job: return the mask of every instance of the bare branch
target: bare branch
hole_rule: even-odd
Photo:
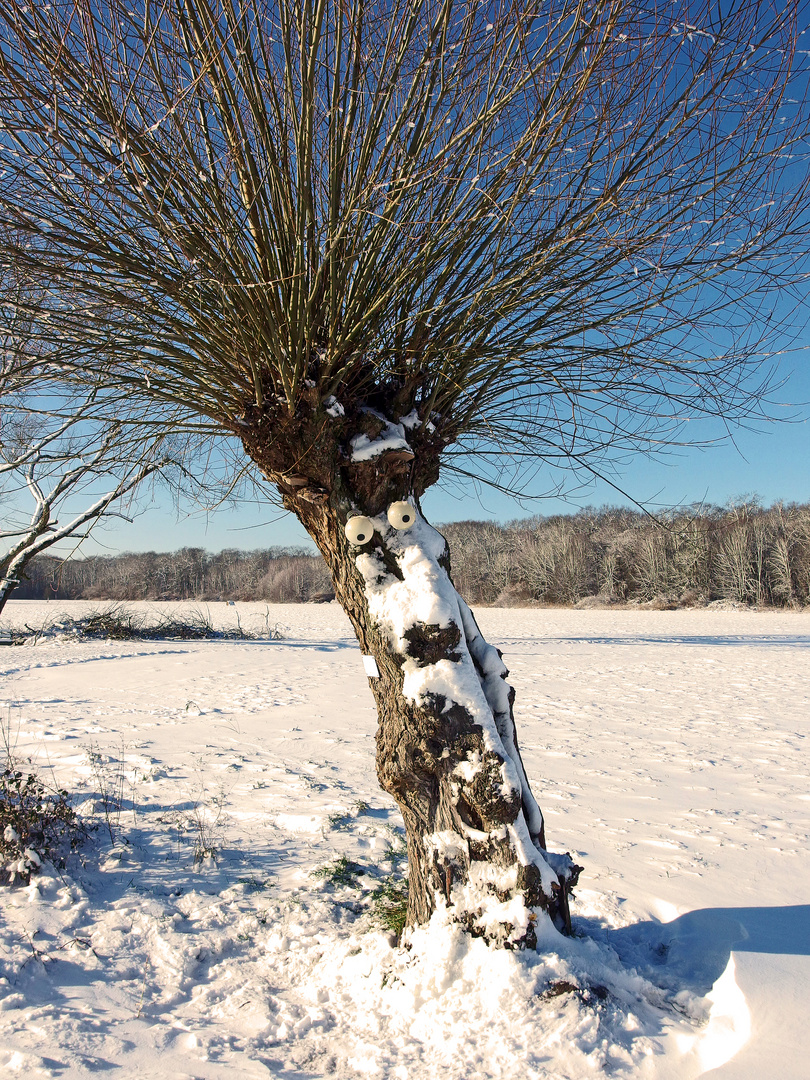
[[[296,410],[335,395],[352,411],[371,398],[432,419],[446,445],[463,437],[467,454],[510,444],[587,455],[608,445],[663,445],[690,415],[722,413],[733,422],[762,408],[757,377],[771,343],[790,336],[773,311],[779,290],[807,274],[806,78],[795,57],[798,8],[751,0],[730,7],[699,0],[662,7],[648,2],[556,0],[551,5],[395,0],[383,7],[354,2],[209,4],[208,0],[167,0],[157,17],[148,6],[80,3],[6,6],[0,62],[0,222],[4,271],[31,274],[39,290],[13,307],[30,323],[38,355],[57,356],[64,369],[180,405],[235,434],[257,414]]]

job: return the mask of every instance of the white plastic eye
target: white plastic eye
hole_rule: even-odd
[[[374,530],[373,522],[367,517],[360,515],[355,515],[347,520],[344,528],[345,534],[350,543],[359,546],[366,544],[371,540]]]
[[[388,508],[387,517],[390,525],[397,530],[404,531],[410,529],[414,524],[416,520],[416,513],[414,508],[408,501],[399,501],[394,503]]]

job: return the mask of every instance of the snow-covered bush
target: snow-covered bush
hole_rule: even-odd
[[[65,790],[48,791],[42,781],[32,773],[25,773],[15,766],[15,762],[8,762],[0,774],[0,872],[5,871],[6,877],[0,876],[0,884],[28,884],[32,874],[38,871],[44,860],[58,865],[63,864],[65,852],[77,849],[85,836]]]

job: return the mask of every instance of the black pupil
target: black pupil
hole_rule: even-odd
[[[406,513],[405,515],[404,513],[402,519],[405,524],[411,520],[410,515]]]
[[[365,534],[363,533],[359,533],[357,537],[358,542],[363,542],[365,539]]]

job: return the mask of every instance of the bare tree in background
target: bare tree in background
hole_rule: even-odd
[[[320,547],[369,665],[379,716],[377,775],[402,809],[408,839],[411,925],[446,903],[454,918],[494,941],[531,944],[544,911],[562,928],[578,870],[569,857],[548,853],[543,820],[520,761],[505,668],[450,583],[447,547],[418,512],[419,496],[447,470],[504,483],[503,467],[560,464],[596,469],[606,453],[653,449],[679,437],[688,417],[720,415],[732,423],[757,415],[768,378],[767,352],[779,339],[779,292],[802,280],[807,247],[806,74],[797,51],[799,4],[754,0],[475,2],[468,0],[193,0],[25,3],[9,0],[0,16],[0,223],[3,266],[18,268],[41,288],[24,312],[45,355],[58,356],[64,377],[151,399],[156,423],[163,405],[183,407],[189,427],[234,437]]]
[[[92,391],[79,399],[49,399],[44,374],[23,386],[8,371],[0,374],[0,612],[19,585],[32,559],[62,541],[71,540],[78,546],[101,519],[125,515],[127,499],[149,477],[168,465],[169,459],[161,453],[162,434],[145,441],[142,431],[136,435],[109,412],[111,401],[103,399],[103,409]]]

